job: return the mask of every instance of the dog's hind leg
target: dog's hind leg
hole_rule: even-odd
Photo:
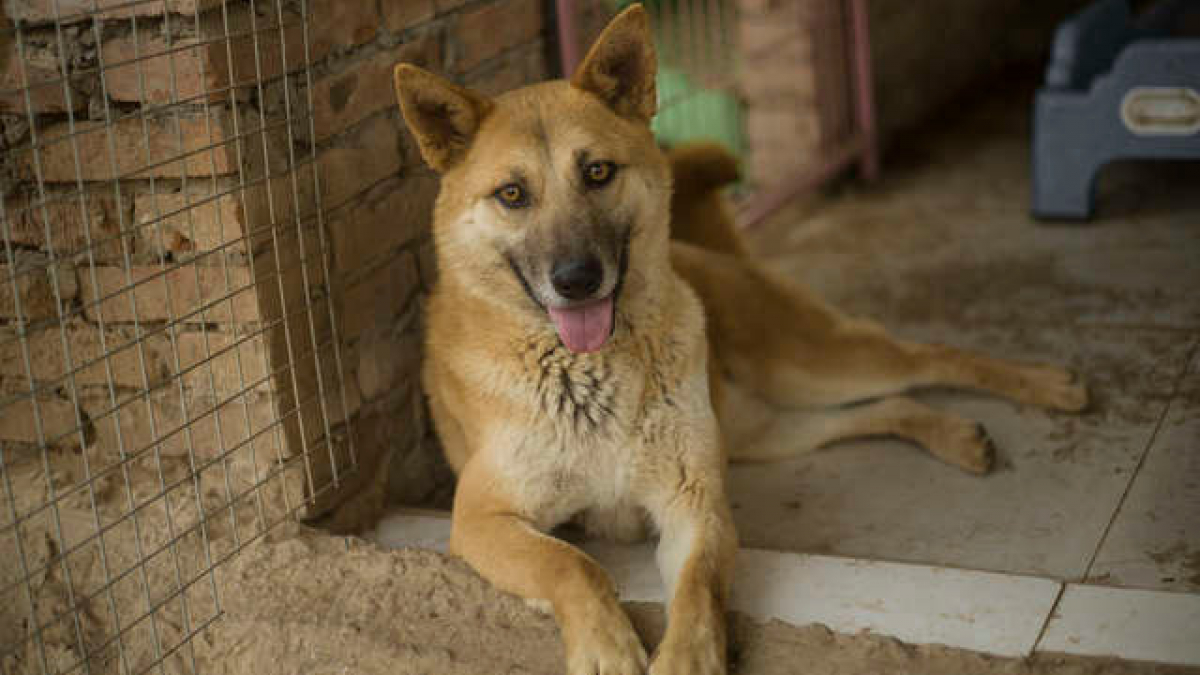
[[[1055,366],[1014,362],[973,353],[949,346],[925,344],[901,340],[866,322],[847,320],[826,341],[827,348],[817,353],[806,352],[798,339],[795,350],[787,348],[785,335],[776,335],[772,362],[761,368],[751,365],[743,380],[773,404],[794,407],[842,405],[901,393],[921,388],[946,387],[972,390],[995,394],[1017,402],[1052,409],[1076,412],[1086,407],[1088,399],[1086,387],[1069,371]]]
[[[1076,413],[1088,406],[1087,386],[1068,370],[1052,365],[1024,363],[991,357],[944,345],[924,344],[898,339],[866,323],[848,322],[827,338],[825,349],[809,350],[808,339],[789,340],[785,332],[770,337],[771,346],[758,351],[771,356],[756,363],[753,358],[742,358],[726,353],[725,360],[738,379],[774,405],[789,407],[838,406],[926,388],[944,387],[971,390],[997,395],[1023,404]]]
[[[994,463],[994,449],[982,426],[971,420],[932,408],[910,398],[894,396],[851,407],[810,410],[777,410],[769,422],[752,428],[740,427],[731,421],[727,426],[725,415],[722,419],[731,461],[772,461],[786,458],[845,440],[868,437],[895,437],[915,443],[942,461],[975,474],[986,474]]]
[[[723,373],[777,407],[816,408],[836,406],[897,394],[916,388],[944,386],[985,391],[1028,404],[1068,411],[1079,411],[1087,404],[1087,389],[1063,368],[1004,361],[945,346],[927,345],[898,339],[874,323],[847,317],[797,286],[775,276],[747,260],[678,243],[672,248],[674,266],[700,294],[706,311],[708,334]]]

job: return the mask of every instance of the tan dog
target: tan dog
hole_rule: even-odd
[[[628,541],[659,533],[657,560],[670,597],[668,629],[648,670],[655,675],[706,675],[725,672],[725,606],[737,543],[724,492],[724,437],[735,460],[782,456],[849,436],[893,434],[916,440],[944,459],[974,471],[986,471],[991,454],[976,425],[892,394],[920,385],[957,385],[990,390],[1025,401],[1075,410],[1085,404],[1085,392],[1060,369],[1012,365],[951,350],[897,342],[872,325],[843,317],[803,292],[770,277],[745,257],[715,191],[731,172],[711,171],[726,156],[707,149],[674,153],[680,198],[672,206],[672,169],[648,130],[656,106],[654,53],[645,13],[635,5],[606,28],[571,81],[546,82],[488,99],[407,64],[396,66],[395,79],[400,106],[426,161],[443,175],[433,223],[439,278],[427,305],[427,354],[422,376],[436,427],[457,477],[451,548],[500,589],[550,604],[562,630],[569,675],[644,673],[648,659],[605,574],[585,553],[545,533],[572,519],[596,534]],[[803,439],[777,439],[769,410],[781,406],[812,420]],[[679,234],[700,246],[670,241],[671,211]],[[842,404],[887,395],[855,409]],[[717,208],[690,208],[710,200]]]

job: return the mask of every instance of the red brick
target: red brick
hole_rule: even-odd
[[[320,153],[319,160],[323,204],[327,209],[339,205],[379,181],[397,173],[403,165],[402,138],[399,121],[385,116],[378,116],[365,122],[340,139],[338,147],[330,148]]]
[[[793,11],[779,11],[760,16],[740,16],[738,22],[738,42],[747,58],[751,59],[765,55],[769,56],[779,51],[788,49],[793,45],[807,42],[807,34]]]
[[[93,12],[93,6],[103,11],[98,15],[103,18],[112,18],[138,16],[161,15],[165,8],[174,13],[190,16],[194,14],[198,5],[201,10],[220,5],[220,0],[164,0],[129,5],[129,0],[15,0],[6,6],[6,13],[12,12],[9,18],[37,24],[54,22],[56,16],[67,21],[78,20],[77,15]],[[107,8],[124,5],[113,10]]]
[[[284,41],[280,39],[278,18],[267,4],[258,8],[259,16],[252,22],[249,8],[230,6],[227,26],[222,12],[209,12],[201,18],[200,37],[177,39],[168,44],[161,32],[142,29],[134,39],[133,33],[105,40],[101,55],[106,66],[105,81],[109,97],[118,101],[137,101],[155,103],[186,101],[200,102],[206,93],[209,101],[228,99],[230,83],[230,52],[233,59],[233,85],[250,88],[258,79],[260,68],[262,80],[269,80],[304,63],[303,27],[299,15],[289,14],[284,16]]]
[[[55,299],[54,282],[58,284],[58,294],[64,304],[62,311],[66,312],[72,300],[78,295],[79,289],[77,285],[74,266],[70,262],[59,261],[53,272],[45,256],[38,254],[31,254],[18,257],[15,279],[10,279],[13,268],[7,264],[0,264],[0,318],[22,318],[27,321],[59,317],[60,312]],[[16,297],[20,299],[20,317],[17,312]]]
[[[231,265],[228,270],[230,281],[227,289],[223,269],[219,267],[201,267],[193,265],[184,265],[165,272],[158,266],[133,267],[129,273],[135,286],[133,292],[136,303],[136,317],[130,299],[130,289],[125,270],[120,267],[100,266],[95,269],[95,283],[90,273],[81,275],[81,296],[85,305],[84,311],[89,320],[98,320],[102,311],[104,322],[161,321],[173,318],[190,323],[220,323],[258,321],[258,307],[255,287],[250,286],[249,267]],[[227,296],[233,297],[214,304],[203,313],[192,313],[197,309]]]
[[[748,107],[764,104],[777,106],[784,101],[804,101],[809,108],[815,108],[816,87],[815,74],[812,68],[801,67],[809,62],[804,60],[763,59],[746,68],[748,72],[740,79],[740,90]]]
[[[395,248],[427,233],[439,184],[437,178],[429,174],[420,173],[392,179],[378,185],[348,209],[329,221],[328,227],[333,239],[335,267],[338,272],[344,274],[364,269],[369,262],[383,255],[391,255]]]
[[[49,144],[40,154],[43,181],[52,182],[74,182],[78,179],[100,181],[122,178],[201,176],[212,175],[214,167],[218,175],[233,173],[237,169],[236,145],[231,141],[232,127],[223,111],[213,111],[211,128],[213,137],[211,141],[203,117],[182,117],[177,126],[173,117],[147,119],[144,137],[142,120],[135,118],[122,119],[111,127],[112,142],[115,149],[116,176],[113,175],[108,132],[104,122],[82,121],[75,124],[76,135],[69,138],[66,122],[44,129],[42,136],[43,142]],[[22,152],[16,161],[18,178],[31,181],[35,174],[31,152]],[[76,145],[83,164],[77,175],[72,144]],[[149,140],[149,153],[144,140],[147,136]],[[193,152],[180,160],[180,154]]]
[[[90,241],[94,258],[107,261],[121,260],[123,253],[118,236],[122,227],[129,228],[132,222],[131,200],[123,193],[119,201],[113,190],[103,188],[78,192],[48,192],[44,205],[40,194],[15,195],[5,200],[5,214],[8,220],[10,237],[14,243],[46,250],[52,243],[56,253],[62,255],[86,252]],[[50,242],[46,236],[46,223],[50,223]]]
[[[256,452],[275,456],[275,434],[269,430],[278,425],[275,405],[268,396],[247,396],[244,404],[242,396],[219,400],[187,393],[182,399],[176,387],[170,386],[158,390],[149,396],[149,403],[137,401],[124,406],[114,413],[112,404],[107,395],[93,394],[80,399],[92,420],[99,451],[114,454],[121,446],[127,454],[139,453],[157,445],[157,451],[166,456],[186,456],[190,449],[198,459],[211,459],[231,450],[254,435],[259,434],[253,442]],[[121,434],[119,440],[116,432],[119,425]]]
[[[436,12],[439,14],[447,13],[468,3],[471,0],[435,0],[435,4]]]
[[[15,42],[7,36],[0,47],[0,90],[7,93],[0,93],[0,112],[4,112],[25,115],[28,110],[24,89],[28,89],[30,106],[35,113],[62,113],[68,110],[78,111],[86,109],[89,99],[78,87],[79,79],[72,79],[68,86],[70,93],[69,103],[62,81],[59,58],[55,50],[35,47],[27,44],[25,48],[24,69]]]
[[[0,410],[0,441],[12,442],[37,443],[44,441],[51,444],[68,447],[81,445],[79,435],[76,431],[79,427],[74,404],[67,400],[55,397],[38,397],[36,408],[33,401],[28,398],[6,403]],[[40,417],[42,436],[38,435],[37,417]]]
[[[503,2],[495,2],[459,15],[452,34],[458,48],[455,52],[454,67],[457,72],[468,71],[506,50],[537,38],[545,27],[542,0],[507,0]]]
[[[112,383],[117,386],[140,388],[161,383],[169,372],[171,363],[169,339],[165,333],[144,337],[139,348],[133,341],[133,331],[122,328],[106,327],[102,333],[99,327],[80,320],[71,320],[64,329],[54,326],[31,334],[26,341],[33,377],[40,382],[60,382],[59,386],[69,388],[67,354],[62,347],[65,336],[76,386],[108,385],[110,371]],[[24,349],[15,336],[0,336],[0,374],[20,380],[25,380]],[[142,370],[143,357],[145,364],[145,379]]]
[[[379,324],[387,325],[399,314],[411,294],[418,289],[418,277],[413,257],[407,253],[396,257],[383,267],[372,271],[354,285],[341,290],[338,317],[341,327],[341,339],[347,342],[357,339],[366,331]]]
[[[380,20],[374,0],[312,0],[310,7],[310,39],[313,50],[317,53],[322,54],[363,44],[375,37]],[[394,4],[399,5],[408,4],[411,0],[383,0],[385,6]]]
[[[134,331],[126,326],[106,327],[103,331],[97,326],[78,320],[69,322],[64,330],[54,326],[31,334],[26,342],[34,380],[45,383],[55,383],[68,390],[71,385],[63,343],[65,334],[75,386],[107,386],[110,382],[117,387],[140,388],[160,385],[182,376],[186,387],[199,393],[229,397],[251,387],[266,391],[271,383],[262,381],[268,375],[263,338],[259,336],[239,337],[211,329],[205,334],[197,330],[176,333],[174,346],[181,366],[177,369],[170,335],[165,331],[158,331],[134,341]],[[22,381],[27,378],[24,362],[25,349],[15,335],[0,334],[0,375]],[[244,382],[239,374],[238,363],[239,354]],[[211,363],[212,383],[208,371]]]
[[[418,379],[422,352],[422,338],[420,330],[414,324],[416,319],[411,314],[400,321],[409,324],[378,330],[370,330],[363,337],[358,346],[357,381],[363,398],[368,401],[380,398]]]
[[[139,248],[159,254],[209,251],[221,248],[224,253],[244,253],[246,249],[243,239],[245,230],[243,211],[235,193],[214,198],[203,195],[187,195],[175,193],[141,194],[134,197],[134,221],[138,225],[137,238],[144,243]]]
[[[273,164],[272,171],[274,177],[266,181],[259,181],[244,190],[242,198],[245,213],[244,226],[250,237],[253,250],[258,254],[273,245],[272,233],[283,231],[295,231],[297,216],[303,223],[310,223],[316,216],[315,184],[313,174],[315,163],[309,162],[289,172],[281,173],[282,167]],[[327,179],[322,175],[320,184],[325,185]]]
[[[383,22],[387,30],[398,33],[416,26],[433,18],[437,10],[433,0],[387,0],[382,3]]]
[[[492,96],[535,82],[547,79],[547,72],[544,53],[544,44],[540,39],[529,44],[507,52],[503,57],[491,61],[488,66],[475,72],[464,82],[468,87],[485,95]]]
[[[273,385],[267,377],[270,371],[267,364],[265,340],[262,336],[236,336],[209,329],[206,333],[196,331],[179,334],[176,339],[176,344],[185,386],[190,390],[224,399],[246,391],[267,391]]]
[[[379,111],[397,106],[393,85],[392,72],[397,62],[405,62],[436,70],[440,64],[440,43],[436,33],[426,32],[407,42],[353,65],[345,72],[322,79],[314,84],[314,121],[318,141],[349,127]]]

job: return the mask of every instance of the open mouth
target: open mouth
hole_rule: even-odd
[[[550,307],[546,309],[554,323],[557,333],[564,346],[574,353],[586,353],[596,351],[604,346],[613,333],[614,293],[602,299],[560,308]]]
[[[615,317],[615,308],[624,285],[628,264],[631,232],[627,230],[622,239],[618,262],[618,274],[615,286],[608,296],[601,299],[584,301],[564,307],[550,307],[543,303],[534,291],[514,256],[506,254],[505,259],[527,296],[535,306],[547,312],[553,322],[560,342],[574,353],[585,353],[597,351],[605,345],[614,333]]]

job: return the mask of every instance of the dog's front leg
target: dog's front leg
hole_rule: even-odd
[[[721,481],[709,473],[706,480],[689,481],[686,475],[680,490],[670,501],[660,520],[661,537],[657,553],[658,564],[670,597],[667,631],[650,667],[650,675],[723,675],[726,671],[726,629],[724,612],[729,590],[737,544],[735,531]]]
[[[610,579],[597,563],[577,548],[537,530],[530,521],[521,517],[512,499],[504,496],[493,478],[474,460],[465,466],[456,489],[452,521],[451,550],[466,560],[482,576],[501,589],[525,598],[550,601],[566,647],[567,675],[643,675],[647,661],[645,651],[627,616],[620,606]]]

